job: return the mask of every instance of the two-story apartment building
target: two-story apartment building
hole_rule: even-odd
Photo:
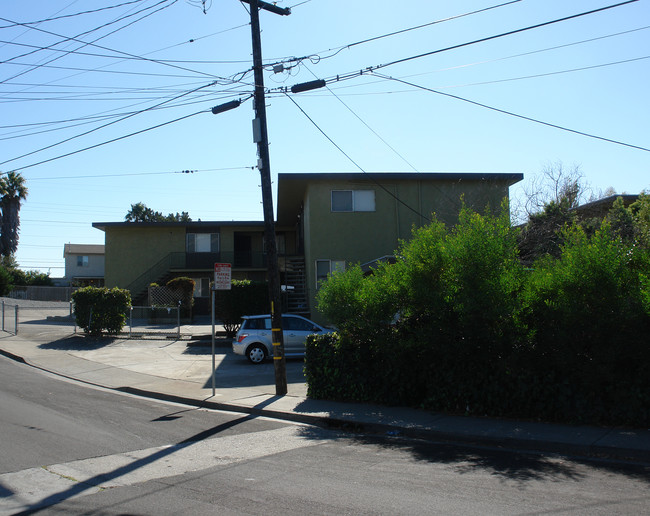
[[[524,177],[520,174],[414,173],[330,173],[326,174],[278,174],[276,234],[282,283],[287,286],[285,311],[309,314],[317,319],[314,302],[319,283],[332,271],[357,263],[364,264],[393,254],[402,239],[408,239],[413,227],[427,224],[434,212],[438,219],[450,225],[456,223],[462,202],[478,211],[483,211],[488,206],[497,211],[510,186]],[[214,222],[142,223],[118,222],[94,223],[93,226],[105,232],[106,264],[105,276],[107,287],[117,286],[131,290],[134,299],[143,301],[148,285],[153,282],[161,284],[176,276],[190,276],[197,282],[195,297],[197,311],[206,310],[214,262],[232,263],[233,279],[265,280],[267,266],[264,253],[263,222]]]

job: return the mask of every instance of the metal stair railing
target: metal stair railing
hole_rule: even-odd
[[[162,278],[173,268],[184,268],[186,260],[184,252],[172,252],[164,257],[134,280],[125,288],[131,292],[133,300],[134,299],[146,293],[149,286],[152,282],[158,281]]]
[[[287,257],[285,267],[286,285],[294,288],[288,289],[286,299],[288,312],[299,313],[308,313],[309,309],[308,305],[305,272],[305,262],[303,257]]]

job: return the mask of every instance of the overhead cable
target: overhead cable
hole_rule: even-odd
[[[205,88],[215,85],[211,82],[210,84],[204,85],[162,102],[158,104],[129,115],[123,117],[74,136],[47,146],[1,162],[0,165],[3,165],[54,147],[91,133],[127,119],[173,101]]]
[[[105,145],[147,132],[155,129],[181,121],[202,113],[209,113],[211,110],[201,110],[169,121],[118,137],[105,141],[80,149],[34,163],[13,169],[13,172],[23,170],[70,156]]]
[[[74,13],[65,15],[56,16],[36,21],[26,22],[20,23],[14,22],[9,25],[1,26],[0,25],[0,29],[4,29],[24,25],[36,25],[57,20],[85,15],[122,7],[133,4],[142,2],[145,0],[133,0],[119,4],[107,6],[101,8]]]
[[[316,128],[323,136],[357,168],[364,174],[368,174],[368,172],[365,170],[347,153],[315,122],[302,108],[295,100],[294,97],[284,93],[302,113]],[[431,219],[421,213],[406,203],[384,186],[375,180],[373,176],[369,174],[369,178],[379,187],[405,207],[420,217],[431,223]]]
[[[394,81],[433,93],[445,96],[452,98],[498,112],[540,124],[587,137],[596,139],[648,152],[650,152],[650,148],[635,145],[612,139],[599,136],[543,121],[491,106],[475,101],[429,88],[409,82],[382,74],[375,73],[377,76],[385,79]]]
[[[570,20],[604,11],[636,2],[640,0],[626,0],[626,1],[592,10],[541,23],[490,36],[463,43],[413,56],[392,61],[384,64],[378,65],[372,68],[374,70],[380,69],[413,60],[464,47],[516,34],[526,31],[544,27],[553,24]]]

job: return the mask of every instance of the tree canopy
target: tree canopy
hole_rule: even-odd
[[[188,213],[184,211],[180,213],[170,213],[166,215],[159,211],[155,211],[148,207],[143,202],[139,202],[131,205],[131,209],[126,213],[125,220],[127,222],[191,222],[191,219]]]

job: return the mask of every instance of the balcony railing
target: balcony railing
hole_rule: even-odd
[[[212,269],[215,263],[231,263],[234,268],[267,268],[267,263],[266,254],[259,252],[239,252],[225,251],[217,253],[171,253],[172,257],[170,261],[172,269],[185,269],[189,270],[208,269]]]

